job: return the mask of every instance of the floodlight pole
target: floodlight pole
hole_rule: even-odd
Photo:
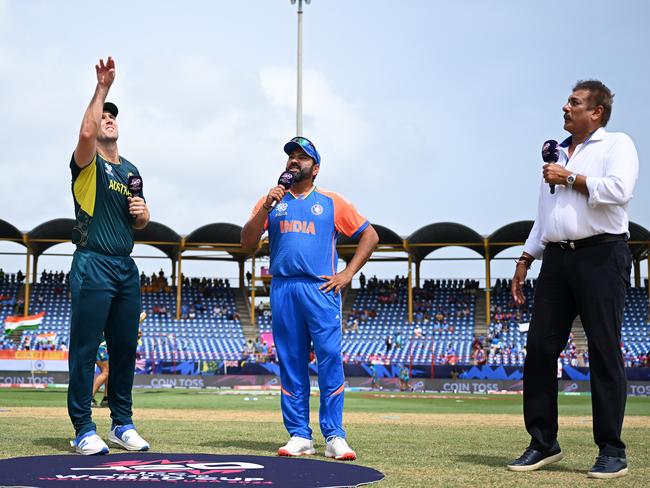
[[[297,18],[297,99],[296,122],[296,135],[301,137],[302,133],[302,24],[303,4],[303,0],[291,0],[292,4],[298,3]],[[306,4],[310,4],[311,0],[304,0]]]

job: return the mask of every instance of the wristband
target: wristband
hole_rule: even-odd
[[[272,209],[272,207],[270,206],[267,207],[266,205],[262,205],[262,206],[269,214]]]
[[[532,261],[527,259],[523,256],[516,260],[517,265],[522,265],[526,267],[526,269],[530,269],[531,265],[532,265]]]

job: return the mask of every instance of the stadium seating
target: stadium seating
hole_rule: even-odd
[[[175,286],[168,290],[142,294],[142,308],[149,316],[142,325],[141,357],[148,359],[164,360],[229,359],[239,359],[244,346],[244,337],[239,320],[232,316],[236,308],[232,290],[228,287],[212,289],[205,297],[199,291],[198,287],[191,285],[183,286],[183,302],[189,304],[188,309],[196,304],[195,318],[187,318],[175,321],[176,299]],[[62,349],[68,344],[71,313],[71,307],[68,284],[63,283],[32,283],[30,298],[30,313],[46,312],[44,318],[37,330],[24,332],[17,345],[3,337],[3,344],[13,348],[38,350],[51,347],[48,343],[45,347],[37,335],[45,333],[55,333],[56,337],[53,341],[54,349]],[[18,285],[2,284],[0,294],[17,294]],[[164,305],[168,311],[166,315],[152,313],[154,305]],[[13,311],[2,308],[2,320]],[[225,312],[214,316],[216,307]]]
[[[359,323],[358,329],[345,332],[343,339],[343,354],[348,358],[360,361],[368,361],[375,357],[395,363],[447,363],[453,354],[452,362],[463,363],[469,362],[471,354],[471,344],[474,332],[474,318],[475,296],[464,288],[461,280],[439,280],[437,284],[433,282],[427,282],[422,289],[414,289],[414,303],[419,304],[417,310],[421,316],[429,316],[428,320],[417,320],[412,324],[408,324],[408,299],[407,290],[404,284],[396,286],[394,281],[359,291],[352,312],[358,317]],[[394,340],[390,351],[386,351],[386,339],[389,335],[395,338],[401,335],[401,347],[398,340]],[[435,323],[434,317],[437,311],[445,311],[444,323]],[[456,315],[466,304],[469,309],[468,317]],[[422,338],[415,338],[415,327],[421,328]],[[387,301],[382,302],[381,296],[388,297]]]
[[[366,362],[374,359],[393,363],[434,364],[470,364],[472,360],[472,344],[475,334],[475,319],[476,293],[483,293],[459,280],[426,281],[422,288],[413,290],[416,319],[412,325],[408,323],[408,296],[404,279],[371,283],[358,292],[351,311],[358,320],[358,329],[344,331],[342,349],[345,360]],[[149,316],[141,327],[143,334],[140,350],[143,358],[158,360],[232,360],[241,358],[244,350],[244,336],[239,318],[234,313],[236,308],[233,290],[227,285],[205,288],[187,280],[183,287],[184,318],[175,321],[176,290],[168,286],[142,294],[142,308]],[[0,349],[64,349],[69,341],[70,307],[69,289],[66,280],[56,278],[31,285],[30,314],[45,311],[45,316],[38,330],[25,332],[14,341],[3,334],[0,338]],[[508,280],[499,280],[493,289],[491,306],[493,317],[487,341],[498,335],[499,348],[492,348],[490,343],[484,343],[488,365],[522,366],[525,355],[526,333],[521,331],[519,325],[529,321],[533,303],[535,281],[528,281],[524,289],[528,307],[519,310],[511,301]],[[637,358],[650,352],[650,325],[648,321],[648,297],[646,288],[633,288],[628,291],[622,334],[622,351],[630,356],[630,362],[638,365]],[[21,285],[4,280],[0,285],[0,320],[13,313]],[[257,311],[256,317],[260,332],[270,332],[272,316]],[[43,333],[57,334],[51,343],[36,338]],[[567,344],[567,350],[561,359],[569,365],[571,344]],[[444,312],[444,323],[435,323],[436,312]],[[386,339],[389,335],[394,339],[391,350],[386,352]],[[421,329],[421,338],[416,338],[416,328]],[[343,317],[345,324],[350,317]]]
[[[506,365],[523,366],[525,355],[523,351],[526,344],[527,334],[520,331],[519,324],[531,321],[531,314],[527,311],[532,310],[533,304],[535,281],[528,281],[524,289],[527,304],[523,312],[517,315],[518,310],[511,301],[508,281],[503,279],[503,285],[497,284],[492,295],[492,306],[493,316],[489,331],[491,337],[497,336],[500,341],[500,352],[493,351],[488,354],[487,365]],[[646,288],[630,288],[627,293],[625,310],[621,333],[622,339],[621,349],[624,354],[627,350],[635,359],[630,359],[631,365],[638,366],[638,357],[650,353],[650,325],[648,321],[648,293]],[[561,357],[562,364],[569,365],[571,361],[571,350],[575,349],[571,336]],[[497,315],[501,317],[499,321],[493,320]],[[490,344],[486,344],[486,348],[490,350]]]

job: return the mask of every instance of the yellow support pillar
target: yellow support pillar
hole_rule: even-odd
[[[412,282],[412,256],[409,252],[408,259],[408,320],[409,324],[413,324],[413,305]]]
[[[26,262],[25,285],[24,310],[24,315],[25,317],[29,315],[30,287],[30,263],[31,251],[28,245],[26,256]]]
[[[238,262],[239,274],[239,286],[243,291],[245,284],[245,261],[240,261]]]
[[[490,310],[491,304],[491,282],[490,263],[489,250],[488,239],[484,237],[485,266],[485,272],[486,280],[485,289],[486,311],[485,309],[486,317],[486,325],[488,329],[491,322],[491,314]]]
[[[255,301],[256,279],[256,273],[255,252],[252,256],[252,275],[251,282],[250,305],[250,325],[256,325],[255,316]]]
[[[177,261],[177,268],[176,279],[177,285],[176,308],[176,320],[180,320],[181,316],[182,286],[182,257],[179,251]]]
[[[32,260],[32,278],[31,282],[35,283],[37,282],[38,264],[38,257],[37,255],[33,255]]]
[[[415,264],[415,286],[416,288],[420,288],[420,269],[421,261],[417,261]]]

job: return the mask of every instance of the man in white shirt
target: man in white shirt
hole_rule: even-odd
[[[530,264],[543,256],[543,264],[538,278],[528,338],[524,374],[524,421],[531,438],[530,445],[520,457],[507,466],[514,471],[531,471],[561,459],[563,454],[557,441],[558,426],[556,369],[558,357],[566,345],[574,319],[579,313],[589,344],[594,439],[600,452],[587,476],[595,478],[613,478],[627,474],[625,447],[621,437],[627,390],[625,371],[620,349],[621,328],[627,288],[630,282],[631,255],[626,241],[629,236],[627,209],[638,175],[638,156],[632,140],[624,133],[609,133],[604,130],[611,114],[613,95],[601,81],[578,81],[564,107],[564,129],[572,135],[560,144],[557,162],[544,165],[536,220],[517,263],[511,290],[515,303],[524,304],[523,287]],[[556,185],[553,193],[548,186]]]

